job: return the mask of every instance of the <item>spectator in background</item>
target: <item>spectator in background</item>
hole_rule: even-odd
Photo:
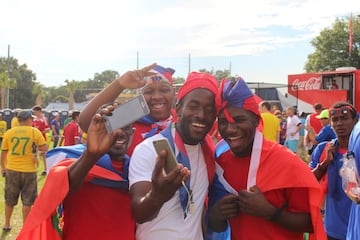
[[[274,115],[278,118],[280,125],[280,130],[279,143],[282,145],[284,145],[286,137],[286,132],[287,116],[285,110],[283,113],[279,110],[276,110],[274,113]]]
[[[331,86],[331,88],[332,90],[339,89],[339,88],[338,84],[337,84],[335,79],[332,79]]]
[[[68,123],[64,129],[63,135],[64,137],[64,146],[68,146],[75,145],[81,143],[80,139],[81,135],[81,131],[80,127],[78,123],[79,115],[80,115],[80,111],[72,111],[72,121]]]
[[[299,118],[302,124],[301,131],[300,129],[299,136],[298,147],[297,154],[303,161],[307,162],[308,155],[307,150],[305,146],[304,140],[305,136],[305,128],[306,116],[305,112],[300,112],[299,114]]]
[[[42,110],[41,106],[37,105],[32,108],[33,112],[33,114],[37,117],[33,119],[33,127],[35,127],[39,129],[43,136],[46,141],[47,137],[46,139],[46,132],[47,134],[50,130],[50,127],[49,122],[47,118],[42,112]]]
[[[276,111],[280,111],[280,109],[278,105],[277,104],[273,104],[271,107],[271,113],[274,113],[274,115]]]
[[[320,103],[314,104],[313,109],[314,107],[314,113],[309,114],[306,119],[305,128],[305,146],[306,146],[308,150],[308,153],[310,156],[314,148],[313,144],[309,141],[308,134],[309,131],[313,131],[316,136],[320,131],[322,128],[322,126],[319,118],[316,118],[321,112],[323,110],[323,106]]]
[[[42,134],[46,142],[47,138],[46,135],[50,130],[50,126],[48,120],[44,115],[42,112],[42,110],[41,106],[37,105],[32,108],[33,113],[35,116],[33,120],[33,127],[37,128]],[[44,169],[42,173],[42,176],[45,176],[47,168],[46,167],[46,152],[44,152],[40,151],[39,154],[40,158],[44,161]]]
[[[6,121],[3,120],[2,115],[1,113],[0,116],[0,147],[3,139],[3,137],[8,128],[7,125]]]
[[[1,159],[2,173],[5,178],[5,223],[3,229],[5,231],[10,231],[11,229],[10,221],[13,211],[14,206],[17,205],[19,196],[21,195],[23,220],[24,222],[37,196],[37,173],[38,160],[36,155],[37,153],[37,148],[41,151],[46,153],[48,147],[40,131],[32,126],[32,110],[27,111],[22,111],[18,113],[19,126],[11,129],[5,133],[2,144],[1,151],[2,149]]]
[[[320,119],[322,127],[323,126],[319,133],[316,136],[312,129],[309,130],[308,135],[309,140],[313,145],[315,147],[320,143],[326,141],[331,141],[331,140],[336,138],[336,135],[333,128],[331,127],[330,122],[329,115],[329,111],[328,109],[324,109],[316,118]]]
[[[351,132],[358,120],[356,110],[351,104],[343,102],[338,102],[333,105],[330,110],[323,110],[320,116],[324,115],[324,111],[330,112],[330,119],[332,128],[334,129],[337,137],[334,141],[326,141],[320,142],[314,150],[311,156],[311,161],[309,165],[319,182],[321,182],[325,196],[325,207],[326,213],[324,217],[325,230],[329,239],[346,239],[346,235],[348,226],[348,222],[351,206],[351,201],[344,192],[342,186],[342,180],[339,172],[343,165],[343,156],[348,150],[348,144]],[[359,239],[357,238],[349,238],[352,239]]]
[[[286,110],[287,115],[286,136],[285,143],[284,145],[293,152],[297,153],[298,144],[299,138],[299,133],[301,129],[302,125],[301,121],[300,120],[296,114],[296,109],[293,107],[288,107]]]
[[[60,130],[60,124],[59,120],[60,118],[59,113],[55,112],[53,114],[53,118],[51,122],[51,128],[52,134],[53,146],[54,148],[57,147],[60,137],[61,139]]]
[[[64,121],[64,127],[65,129],[66,125],[72,121],[72,111],[70,111],[68,112],[68,116]]]
[[[68,117],[64,120],[63,126],[63,130],[72,120],[72,111],[69,111],[68,113]],[[58,145],[59,146],[63,146],[64,144],[64,135],[61,135]]]
[[[11,128],[15,127],[19,125],[18,119],[17,117],[20,110],[16,109],[14,113],[14,115],[11,120]]]
[[[280,142],[280,123],[278,119],[274,114],[270,112],[270,103],[266,101],[262,101],[259,105],[259,109],[263,123],[263,134],[265,139],[278,143]]]

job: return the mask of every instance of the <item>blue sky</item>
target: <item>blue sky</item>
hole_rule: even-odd
[[[11,56],[18,59],[20,64],[26,63],[37,76],[37,81],[47,86],[56,86],[65,85],[64,80],[86,80],[105,70],[116,70],[121,74],[127,71],[156,62],[162,66],[175,68],[175,77],[187,77],[190,57],[190,70],[207,69],[222,70],[231,68],[232,75],[240,75],[248,82],[287,83],[287,74],[302,73],[308,55],[314,51],[310,43],[323,29],[332,25],[336,18],[347,18],[352,13],[360,14],[360,0],[261,0],[253,1],[225,0],[221,1],[209,0],[151,0],[136,0],[128,1],[116,0],[88,1],[80,0],[75,1],[15,0],[9,1],[3,0],[1,4],[0,27],[0,56],[7,57],[9,44]]]

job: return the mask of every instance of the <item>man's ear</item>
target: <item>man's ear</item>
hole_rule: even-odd
[[[183,107],[182,100],[178,101],[177,101],[175,105],[175,110],[177,114],[180,112],[182,107]]]

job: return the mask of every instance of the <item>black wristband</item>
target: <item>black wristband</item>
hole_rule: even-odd
[[[271,222],[277,221],[280,217],[282,211],[287,207],[288,203],[286,202],[279,208],[277,208],[273,215],[270,217],[269,221],[273,221]]]

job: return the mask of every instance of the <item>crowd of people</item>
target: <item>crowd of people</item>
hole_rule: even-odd
[[[80,126],[77,123],[77,119],[66,125],[63,131],[64,136],[60,132],[59,114],[55,113],[50,124],[47,117],[43,114],[41,106],[37,105],[31,109],[15,111],[15,115],[11,120],[11,124],[8,129],[7,122],[1,119],[0,124],[1,154],[1,164],[2,176],[5,177],[5,187],[4,191],[5,205],[5,222],[2,230],[8,233],[11,229],[11,219],[14,207],[17,205],[19,197],[21,197],[22,203],[22,213],[24,223],[38,193],[38,188],[37,174],[40,163],[42,161],[44,168],[40,175],[46,176],[48,171],[47,166],[46,155],[49,149],[48,136],[52,138],[54,148],[58,147],[58,142],[65,139],[64,144],[66,146],[75,145],[74,136],[79,136],[81,132]],[[72,115],[79,115],[80,111],[73,111]]]
[[[4,231],[11,231],[10,217],[20,193],[23,205],[24,226],[16,239],[207,239],[305,239],[359,239],[360,229],[357,219],[359,215],[360,189],[357,173],[347,165],[360,166],[358,113],[352,104],[337,101],[328,110],[319,104],[314,105],[314,113],[306,115],[293,106],[289,106],[282,110],[266,101],[262,101],[250,90],[242,77],[222,79],[220,83],[209,73],[191,72],[175,95],[172,77],[175,70],[152,64],[141,69],[126,72],[96,95],[80,112],[73,112],[70,122],[61,135],[57,116],[49,123],[45,119],[35,125],[31,118],[43,119],[38,105],[29,111],[21,111],[17,117],[19,126],[5,132],[2,138],[2,173],[6,176],[5,199],[6,205]],[[106,129],[106,119],[120,104],[115,101],[120,93],[127,89],[137,89],[144,96],[150,111],[149,115],[111,132]],[[46,181],[38,197],[36,187],[32,183],[36,177],[36,162],[31,146],[21,142],[20,131],[24,133],[41,153],[44,160],[51,159],[51,164],[45,165]],[[153,142],[164,138],[171,146],[178,164],[170,171],[163,170],[170,154],[165,150],[159,154],[154,150]],[[49,150],[43,134],[51,130],[55,147]],[[14,150],[19,144],[23,144],[24,157]],[[23,178],[29,185],[23,185],[18,178]],[[81,141],[82,133],[86,133],[86,141]],[[353,174],[350,182],[345,182],[349,174]]]

